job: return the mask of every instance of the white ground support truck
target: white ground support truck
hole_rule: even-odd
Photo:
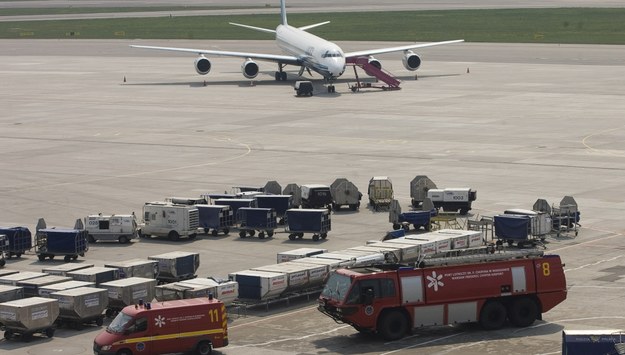
[[[437,209],[440,208],[447,212],[453,212],[459,210],[461,215],[466,215],[471,208],[472,202],[476,200],[477,191],[467,188],[446,188],[444,189],[429,189],[427,192],[427,198],[429,198]]]
[[[138,227],[135,214],[134,213],[129,215],[104,215],[100,214],[96,215],[90,215],[85,218],[85,229],[88,233],[88,241],[91,243],[102,240],[105,241],[117,241],[120,243],[125,244],[138,237]]]
[[[161,237],[167,237],[173,241],[179,240],[180,237],[187,237],[191,239],[195,238],[197,234],[199,225],[199,213],[197,207],[190,205],[182,205],[159,201],[146,203],[143,207],[143,223],[139,231],[139,237],[146,237],[154,236]]]

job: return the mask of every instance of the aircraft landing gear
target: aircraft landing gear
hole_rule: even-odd
[[[279,70],[275,72],[275,80],[278,81],[286,81],[287,79],[287,73],[283,71],[284,65],[280,64],[278,64],[278,66]]]
[[[335,93],[335,86],[333,85],[329,85],[327,88],[328,93]]]

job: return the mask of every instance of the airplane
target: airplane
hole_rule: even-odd
[[[288,25],[287,18],[285,0],[280,0],[281,12],[281,22],[275,30],[229,22],[232,25],[267,33],[274,34],[277,45],[286,54],[282,55],[212,50],[135,45],[130,46],[134,48],[195,53],[199,55],[194,62],[195,71],[202,76],[209,73],[212,67],[211,61],[204,55],[215,56],[223,56],[244,58],[241,68],[242,75],[248,79],[253,79],[259,74],[259,66],[254,60],[270,61],[278,63],[278,69],[275,73],[275,81],[287,81],[287,73],[282,70],[287,65],[300,66],[298,76],[302,76],[305,70],[311,75],[311,70],[320,74],[328,84],[327,90],[330,94],[336,91],[333,82],[343,74],[346,68],[346,63],[351,62],[358,58],[365,58],[367,62],[381,70],[381,62],[372,55],[395,52],[403,52],[402,63],[407,70],[414,71],[421,66],[421,58],[411,50],[421,48],[462,42],[465,40],[456,40],[418,44],[411,44],[402,46],[367,50],[351,52],[345,52],[336,44],[307,32],[307,30],[330,23],[330,21],[304,26],[299,28]]]

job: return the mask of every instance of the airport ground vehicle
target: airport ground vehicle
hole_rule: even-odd
[[[36,297],[31,297],[7,302],[0,304],[0,329],[4,330],[4,337],[8,340],[18,337],[22,340],[29,341],[34,333],[40,333],[50,338],[54,336],[55,329],[53,325],[59,315],[59,302],[55,299]]]
[[[289,233],[289,239],[294,240],[298,238],[302,239],[305,233],[313,233],[312,237],[314,241],[327,238],[327,234],[331,229],[331,215],[327,209],[288,209],[286,215],[286,229]]]
[[[270,208],[274,209],[277,218],[280,225],[284,224],[284,218],[288,209],[294,207],[292,195],[275,194],[273,195],[258,195],[254,196],[256,203],[256,207],[261,208]]]
[[[199,210],[199,227],[203,229],[206,234],[208,234],[210,230],[212,236],[217,236],[220,230],[225,235],[229,234],[230,229],[234,224],[234,216],[231,207],[226,205],[213,205],[199,204],[194,206]]]
[[[39,260],[42,261],[48,258],[51,260],[56,256],[64,256],[64,261],[68,262],[72,260],[76,260],[79,256],[84,256],[89,248],[87,235],[89,233],[81,228],[67,229],[69,228],[46,228],[45,222],[42,217],[39,221],[37,226],[35,250]],[[82,224],[80,220],[76,222]]]
[[[272,237],[277,226],[277,219],[275,210],[272,208],[259,208],[243,207],[238,209],[237,214],[237,218],[240,222],[239,228],[239,236],[244,239],[247,235],[254,236],[257,230],[259,239],[263,239],[266,237]]]
[[[90,243],[102,240],[107,241],[117,241],[122,244],[130,242],[130,240],[138,237],[136,217],[134,214],[126,215],[105,215],[100,214],[96,215],[91,215],[85,218],[85,229],[88,233],[88,239]]]
[[[332,207],[334,211],[339,210],[343,206],[348,206],[350,210],[355,211],[360,207],[360,203],[362,196],[362,194],[354,184],[348,180],[344,178],[338,178],[330,185],[332,200]]]
[[[147,237],[151,236],[166,237],[173,241],[179,240],[180,237],[187,237],[191,239],[196,237],[199,224],[199,213],[197,208],[192,205],[185,205],[173,204],[165,202],[150,202],[143,205],[143,214],[144,222],[139,231],[139,236]]]
[[[6,235],[8,240],[9,244],[8,250],[6,250],[7,255],[9,258],[14,255],[19,258],[26,251],[30,250],[32,247],[32,237],[31,233],[29,229],[25,227],[0,227],[0,235]]]
[[[301,198],[302,208],[331,208],[332,202],[332,198],[329,186],[325,185],[317,184],[311,184],[307,185],[301,185]]]
[[[388,208],[390,204],[393,199],[393,188],[391,180],[387,177],[383,176],[375,176],[370,179],[368,187],[369,202],[373,209],[377,211],[384,208]]]
[[[93,350],[96,355],[129,354],[137,353],[156,354],[187,352],[193,351],[198,354],[210,354],[213,348],[228,346],[227,315],[224,303],[212,297],[208,297],[150,303],[142,303],[125,307],[116,317],[106,329],[96,336],[94,340]]]
[[[294,85],[294,90],[296,91],[296,95],[299,96],[313,96],[313,85],[311,81],[296,81]]]
[[[427,192],[427,198],[429,198],[437,209],[440,208],[447,212],[459,211],[461,215],[467,214],[472,207],[472,202],[476,200],[477,192],[469,188],[447,188],[443,189],[429,189]]]
[[[430,259],[418,264],[423,267],[406,267],[395,264],[349,269],[342,268],[331,273],[319,299],[319,310],[338,322],[350,324],[360,332],[376,332],[389,341],[404,337],[413,328],[431,325],[443,325],[478,321],[484,329],[490,330],[502,328],[508,318],[514,326],[527,327],[542,315],[566,299],[567,291],[562,261],[558,255],[546,255],[536,250],[521,250],[490,254],[486,253],[462,256]]]

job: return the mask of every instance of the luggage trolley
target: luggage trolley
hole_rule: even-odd
[[[217,236],[219,232],[223,232],[224,235],[228,235],[231,227],[234,225],[234,218],[232,208],[227,205],[210,205],[200,204],[195,206],[199,212],[199,227],[203,229],[206,234],[210,232],[213,236]]]
[[[240,222],[239,227],[239,236],[244,239],[249,233],[249,236],[254,236],[257,230],[259,239],[264,239],[265,236],[272,237],[277,226],[276,211],[272,208],[262,208],[242,207],[237,210],[237,218]]]
[[[312,238],[315,241],[327,238],[327,234],[331,229],[331,223],[330,212],[326,209],[288,209],[286,215],[286,231],[289,232],[289,240],[303,239],[304,233],[313,233]]]
[[[25,227],[0,227],[0,235],[6,235],[9,245],[6,256],[10,258],[13,256],[19,257],[27,251],[29,251],[32,247],[32,235],[29,229]]]

